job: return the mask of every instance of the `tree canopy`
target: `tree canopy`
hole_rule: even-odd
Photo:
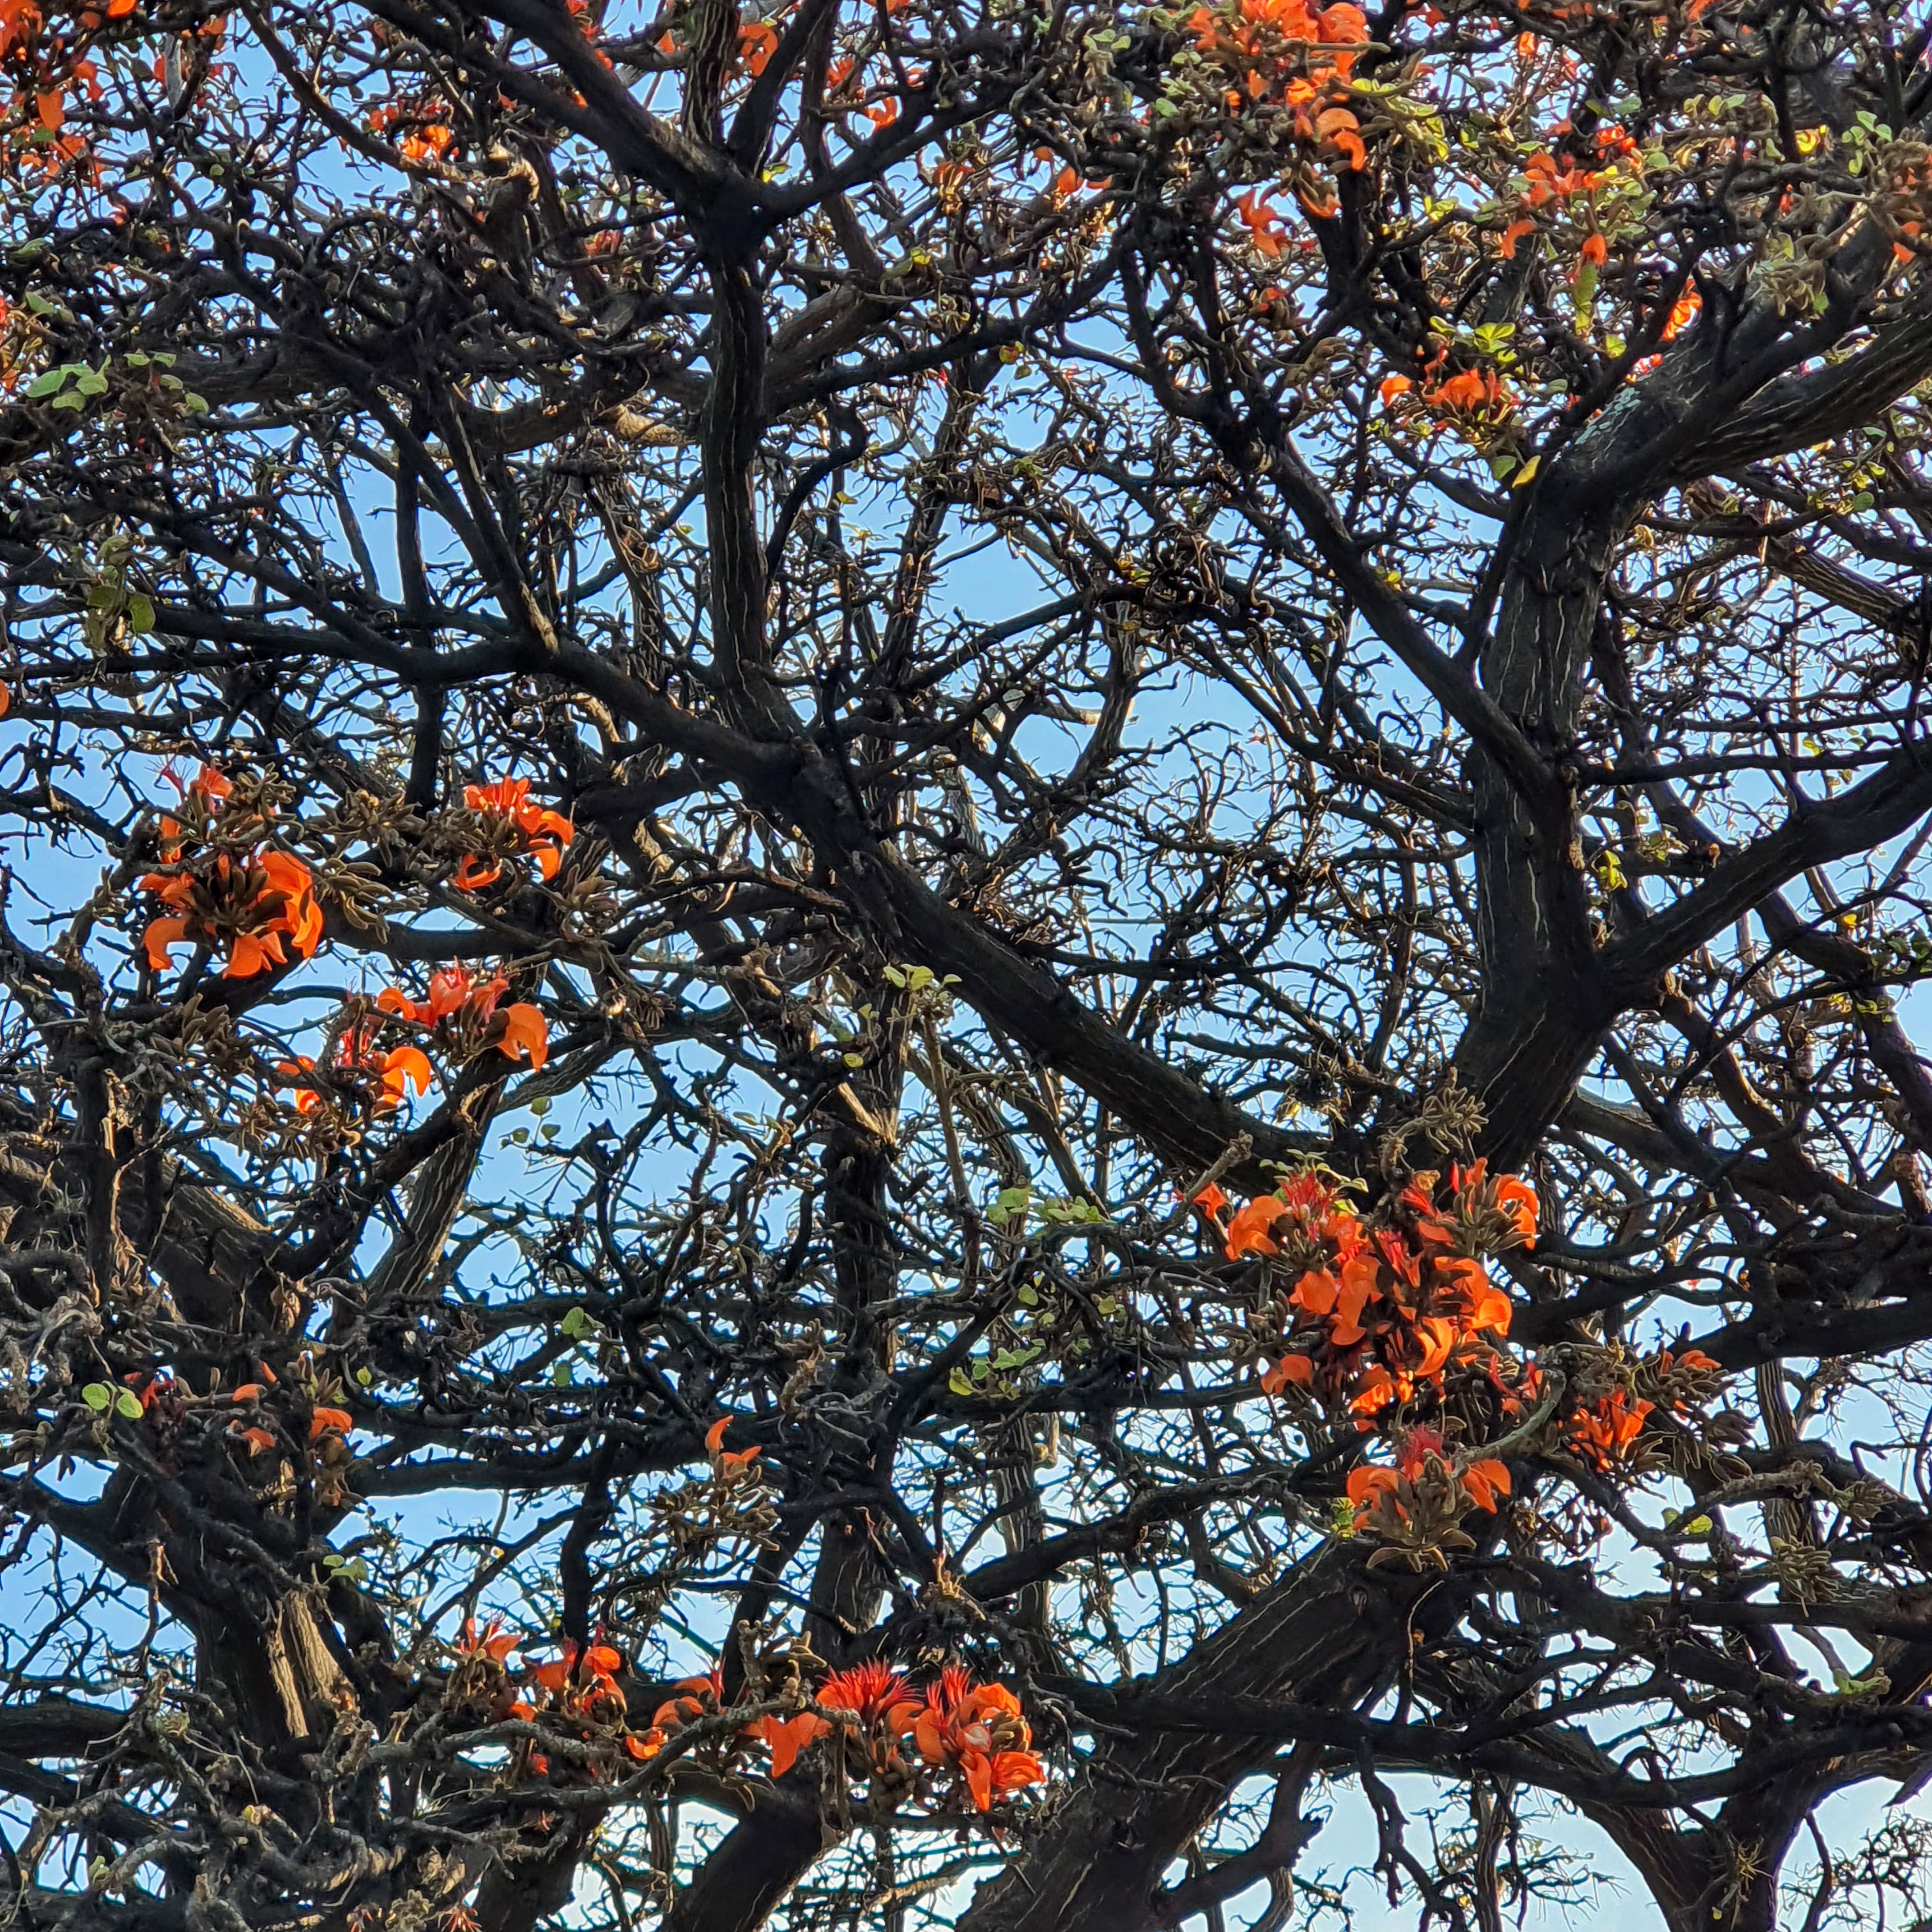
[[[1348,1904],[1324,1803],[1365,1807],[1376,1880],[1423,1925],[1478,1932],[1581,1897],[1557,1811],[1613,1844],[1666,1932],[1812,1932],[1932,1914],[1932,1828],[1908,1798],[1932,1775],[1932,1074],[1923,1055],[1932,647],[1932,34],[1904,0],[0,0],[0,857],[1,1892],[10,1924],[85,1932],[521,1932],[529,1928],[1105,1932],[1330,1923]]]

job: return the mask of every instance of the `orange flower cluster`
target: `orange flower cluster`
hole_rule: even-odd
[[[913,1723],[913,1736],[921,1757],[929,1766],[948,1767],[958,1774],[976,1809],[984,1814],[995,1799],[1046,1780],[1046,1769],[1041,1758],[1030,1750],[1032,1735],[1018,1699],[1008,1687],[995,1682],[976,1686],[963,1666],[948,1666],[926,1691],[924,1706]]]
[[[508,1660],[523,1640],[495,1616],[482,1627],[466,1618],[455,1646],[456,1664],[444,1690],[444,1706],[461,1720],[478,1723],[544,1720],[603,1752],[619,1748],[634,1761],[647,1762],[663,1745],[662,1732],[639,1734],[627,1728],[627,1700],[616,1678],[625,1661],[616,1648],[601,1641],[584,1646],[566,1640],[560,1658],[529,1667],[520,1681],[512,1673]],[[516,1766],[522,1774],[543,1778],[551,1771],[550,1759],[526,1742],[519,1749]],[[536,1702],[526,1692],[542,1694]]]
[[[1510,1472],[1499,1460],[1486,1459],[1459,1466],[1448,1454],[1440,1432],[1419,1427],[1408,1432],[1396,1445],[1395,1466],[1363,1466],[1351,1472],[1345,1490],[1354,1514],[1348,1526],[1352,1534],[1372,1536],[1384,1546],[1370,1563],[1403,1563],[1412,1568],[1444,1565],[1449,1550],[1474,1548],[1474,1540],[1457,1526],[1472,1508],[1493,1514],[1513,1489]]]
[[[1198,8],[1186,22],[1196,52],[1220,70],[1226,83],[1223,100],[1229,114],[1240,114],[1250,104],[1265,104],[1289,111],[1292,139],[1316,151],[1322,158],[1360,172],[1367,162],[1359,120],[1345,103],[1358,48],[1368,40],[1368,22],[1362,10],[1344,0],[1324,8],[1300,0],[1232,0],[1232,4]],[[1332,212],[1332,207],[1316,208],[1304,198],[1313,212]]]
[[[1495,1514],[1499,1500],[1511,1493],[1511,1479],[1507,1467],[1498,1460],[1483,1460],[1456,1469],[1444,1458],[1443,1437],[1435,1430],[1419,1427],[1409,1432],[1398,1446],[1395,1466],[1362,1466],[1349,1472],[1346,1486],[1348,1499],[1355,1509],[1358,1530],[1364,1516],[1382,1505],[1391,1506],[1400,1514],[1404,1493],[1438,1464],[1449,1474],[1470,1506]]]
[[[247,978],[290,962],[290,953],[305,959],[316,951],[322,934],[322,919],[309,868],[294,856],[259,845],[244,854],[214,850],[184,857],[184,847],[206,839],[233,787],[230,781],[205,767],[183,794],[183,819],[165,816],[160,821],[162,870],[144,875],[139,885],[173,910],[148,922],[142,938],[148,962],[156,972],[171,970],[175,944],[196,943],[226,947],[224,977]]]
[[[110,0],[74,9],[70,26],[56,26],[38,0],[0,0],[0,75],[13,84],[12,109],[6,117],[6,137],[16,158],[50,172],[84,154],[86,144],[71,134],[64,134],[68,92],[78,86],[94,101],[104,97],[98,66],[88,52],[112,23],[131,23],[138,0]]]
[[[774,1779],[788,1774],[802,1751],[818,1742],[843,1732],[858,1760],[855,1770],[902,1792],[914,1790],[920,1774],[903,1748],[910,1737],[925,1768],[953,1773],[974,1809],[986,1813],[998,1800],[1046,1780],[1045,1764],[1030,1749],[1031,1732],[1016,1693],[1000,1683],[976,1684],[963,1666],[948,1666],[920,1696],[901,1672],[874,1659],[828,1675],[811,1706],[790,1714],[765,1714],[745,1726],[738,1736],[765,1745]],[[715,1668],[708,1676],[686,1679],[653,1717],[653,1732],[658,1738],[726,1708],[722,1672]]]
[[[385,988],[377,998],[378,1009],[428,1029],[460,1061],[494,1046],[513,1060],[526,1058],[533,1070],[544,1066],[548,1055],[548,1029],[540,1010],[528,1003],[499,1004],[509,983],[500,974],[479,981],[465,968],[452,965],[432,974],[426,999],[416,1000],[396,987]]]
[[[574,839],[574,827],[565,817],[530,800],[530,781],[505,778],[488,785],[466,786],[465,805],[481,821],[486,849],[464,854],[450,882],[463,891],[479,891],[501,879],[509,856],[534,856],[542,879],[554,879],[561,865],[563,851]]]
[[[1364,1429],[1461,1365],[1498,1375],[1495,1348],[1485,1337],[1506,1336],[1511,1317],[1509,1298],[1490,1281],[1483,1257],[1534,1242],[1538,1204],[1533,1189],[1514,1176],[1491,1177],[1480,1160],[1467,1168],[1452,1167],[1442,1201],[1435,1173],[1419,1174],[1400,1196],[1391,1217],[1373,1226],[1360,1216],[1336,1187],[1312,1173],[1298,1176],[1238,1210],[1228,1226],[1226,1250],[1231,1260],[1252,1253],[1278,1258],[1295,1279],[1280,1312],[1299,1346],[1284,1352],[1262,1379],[1270,1394],[1294,1385],[1347,1404]]]
[[[1517,398],[1496,371],[1467,369],[1447,374],[1442,374],[1448,352],[1446,345],[1426,364],[1420,387],[1416,379],[1402,374],[1390,374],[1379,384],[1378,395],[1384,410],[1394,412],[1414,409],[1418,404],[1433,416],[1438,428],[1459,428],[1478,441],[1482,431],[1502,425],[1514,413]]]
[[[1598,127],[1592,134],[1599,165],[1593,167],[1568,158],[1561,160],[1541,149],[1529,156],[1524,166],[1525,185],[1518,200],[1518,213],[1503,230],[1498,250],[1505,259],[1514,258],[1518,242],[1535,232],[1541,217],[1580,198],[1588,198],[1604,187],[1610,178],[1608,164],[1624,158],[1640,156],[1640,146],[1621,125],[1612,123]],[[1582,260],[1599,266],[1607,258],[1606,238],[1595,230],[1596,212],[1586,206],[1581,218],[1591,228],[1582,245]],[[1558,136],[1574,136],[1574,131],[1566,121],[1552,131]]]
[[[1686,1347],[1676,1352],[1666,1348],[1635,1366],[1634,1388],[1617,1387],[1575,1407],[1562,1422],[1558,1438],[1560,1445],[1600,1473],[1630,1471],[1640,1466],[1652,1446],[1644,1438],[1654,1431],[1649,1419],[1660,1412],[1686,1416],[1714,1395],[1724,1373],[1716,1360],[1698,1348]],[[1639,1388],[1648,1388],[1656,1400],[1639,1393]]]
[[[368,113],[365,124],[371,133],[393,140],[404,159],[420,166],[451,159],[460,151],[447,102],[430,94],[379,104]]]
[[[739,28],[736,66],[753,79],[761,75],[778,44],[778,34],[768,20],[745,22]]]
[[[1632,1398],[1620,1388],[1573,1412],[1564,1426],[1563,1444],[1600,1472],[1626,1467],[1634,1460],[1647,1418],[1655,1406],[1646,1399]]]
[[[536,1666],[530,1672],[530,1682],[548,1695],[542,1715],[574,1732],[584,1742],[596,1744],[614,1742],[634,1762],[646,1762],[662,1749],[664,1736],[655,1727],[641,1734],[626,1728],[627,1700],[615,1678],[625,1660],[614,1646],[600,1642],[582,1646],[566,1639],[560,1658]],[[529,1751],[524,1762],[532,1775],[546,1776],[551,1768],[547,1754]],[[512,1702],[508,1714],[530,1720],[539,1714],[520,1699]]]
[[[418,1048],[406,1046],[383,1050],[375,1045],[373,1027],[365,1022],[348,1028],[338,1042],[326,1078],[329,1083],[365,1090],[373,1084],[375,1089],[371,1103],[376,1113],[390,1112],[399,1106],[411,1084],[418,1096],[428,1091],[434,1072],[426,1055]],[[277,1071],[284,1080],[295,1083],[317,1075],[316,1063],[312,1057],[298,1055],[279,1064]],[[296,1110],[304,1115],[314,1114],[324,1107],[324,1096],[314,1087],[298,1084],[292,1098]]]

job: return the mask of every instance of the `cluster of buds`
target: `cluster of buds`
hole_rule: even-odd
[[[759,1448],[728,1450],[723,1442],[731,1419],[723,1417],[710,1426],[704,1438],[710,1468],[706,1478],[664,1490],[652,1498],[649,1505],[661,1531],[681,1559],[700,1557],[721,1544],[736,1540],[770,1547],[777,1519],[763,1472],[758,1466]]]

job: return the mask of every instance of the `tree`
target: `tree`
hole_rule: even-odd
[[[1852,1844],[1820,1808],[1932,1776],[1931,1077],[1913,1039],[1932,764],[1922,711],[1932,632],[1928,32],[1898,0],[1598,0],[1024,7],[1014,0],[680,0],[650,19],[595,0],[0,0],[7,75],[0,467],[8,883],[1,933],[7,1906],[16,1924],[146,1932],[590,1925],[682,1932],[950,1922],[970,1932],[1300,1924],[1328,1908],[1318,1792],[1366,1801],[1389,1894],[1457,1932],[1574,1890],[1552,1804],[1608,1834],[1672,1932],[1845,1924],[1928,1910],[1924,1823],[1907,1809]],[[1393,1773],[1428,1780],[1430,1828],[1405,1816]]]

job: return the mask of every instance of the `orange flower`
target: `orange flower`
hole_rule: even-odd
[[[1366,149],[1360,136],[1360,124],[1355,116],[1346,109],[1337,106],[1326,110],[1316,116],[1314,126],[1316,136],[1346,160],[1352,172],[1360,172],[1366,167]]]
[[[1366,1250],[1349,1257],[1343,1264],[1340,1282],[1334,1301],[1335,1322],[1329,1333],[1331,1344],[1345,1348],[1362,1340],[1365,1333],[1360,1318],[1369,1302],[1382,1298],[1378,1281],[1381,1263],[1373,1252]]]
[[[1505,416],[1514,409],[1514,397],[1496,372],[1468,370],[1447,377],[1434,388],[1423,392],[1423,400],[1441,412],[1465,416],[1488,413]]]
[[[708,1675],[684,1679],[676,1687],[680,1694],[661,1704],[652,1718],[654,1726],[676,1728],[722,1709],[724,1703],[722,1666],[714,1666]]]
[[[1348,1472],[1345,1486],[1347,1498],[1355,1508],[1358,1514],[1370,1508],[1378,1496],[1395,1490],[1399,1478],[1395,1470],[1377,1466],[1360,1466]]]
[[[1276,1196],[1264,1196],[1248,1203],[1234,1214],[1230,1225],[1225,1249],[1227,1258],[1234,1261],[1250,1252],[1272,1255],[1280,1251],[1268,1232],[1285,1212],[1284,1203]]]
[[[465,855],[452,882],[463,890],[479,890],[501,876],[502,854],[518,853],[536,856],[540,875],[546,880],[554,878],[561,866],[563,851],[574,840],[574,826],[562,815],[530,801],[530,780],[506,778],[487,784],[465,787],[465,806],[483,820],[485,835],[503,850],[494,863],[484,855]]]
[[[1259,190],[1252,190],[1236,202],[1235,214],[1247,230],[1247,240],[1260,254],[1272,260],[1282,255],[1286,244],[1286,226],[1282,216],[1262,196]]]
[[[1570,1446],[1597,1469],[1605,1472],[1628,1460],[1636,1447],[1654,1404],[1640,1398],[1632,1402],[1620,1388],[1598,1400],[1589,1410],[1579,1409],[1570,1418],[1566,1432]]]
[[[587,1684],[592,1688],[606,1687],[615,1691],[614,1676],[624,1664],[621,1653],[608,1644],[596,1643],[580,1648],[573,1640],[564,1640],[562,1657],[537,1666],[530,1675],[538,1687],[554,1694],[562,1692],[575,1685]]]
[[[346,1434],[353,1426],[353,1418],[347,1412],[334,1408],[318,1407],[312,1412],[308,1432],[308,1438],[312,1443],[328,1432]]]
[[[1378,389],[1378,400],[1385,410],[1396,398],[1412,390],[1414,384],[1410,376],[1398,374],[1391,374],[1383,380]]]
[[[480,1654],[500,1665],[521,1641],[518,1633],[505,1629],[500,1617],[493,1616],[480,1631],[474,1618],[465,1618],[456,1649],[459,1656],[466,1658]]]
[[[1046,1780],[1045,1765],[1029,1748],[1032,1736],[1017,1696],[1008,1687],[996,1683],[976,1686],[964,1667],[949,1665],[928,1691],[911,1727],[921,1756],[929,1764],[948,1766],[959,1773],[976,1810],[988,1811],[994,1798]]]
[[[1696,320],[1701,310],[1701,297],[1695,290],[1688,291],[1674,304],[1662,332],[1661,339],[1666,342],[1672,341]]]
[[[150,922],[142,938],[148,964],[157,972],[172,970],[173,944],[190,942],[227,946],[224,977],[245,978],[288,963],[290,947],[299,958],[312,956],[321,940],[323,922],[308,868],[291,854],[260,849],[244,860],[222,852],[178,871],[143,876],[140,884],[176,912]]]
[[[1259,1384],[1264,1394],[1274,1395],[1291,1384],[1312,1389],[1315,1379],[1315,1366],[1310,1358],[1303,1354],[1289,1354],[1281,1358],[1271,1369],[1263,1374]]]
[[[829,1734],[835,1726],[808,1709],[787,1719],[769,1713],[746,1727],[745,1735],[764,1744],[771,1754],[770,1775],[774,1780],[784,1777],[793,1766],[800,1753],[819,1738]]]
[[[922,1708],[911,1696],[904,1676],[880,1660],[870,1660],[830,1676],[816,1696],[819,1706],[854,1714],[866,1728],[884,1727],[887,1732],[901,1735],[912,1730]]]
[[[358,1076],[373,1076],[379,1084],[372,1102],[376,1112],[388,1112],[400,1106],[411,1086],[419,1096],[428,1091],[434,1072],[427,1057],[417,1048],[405,1046],[378,1053],[371,1045],[368,1026],[352,1027],[338,1042],[333,1066],[353,1087],[367,1087]],[[276,1071],[280,1079],[292,1083],[316,1077],[316,1064],[312,1058],[301,1055],[278,1064]],[[292,1102],[297,1112],[305,1115],[320,1111],[323,1104],[322,1095],[315,1088],[298,1084]]]
[[[748,1466],[758,1456],[761,1450],[758,1445],[739,1451],[724,1450],[722,1441],[733,1418],[722,1417],[708,1429],[705,1438],[706,1448],[716,1467],[725,1474]]]
[[[1585,238],[1580,251],[1580,260],[1584,263],[1594,266],[1600,266],[1607,260],[1608,247],[1606,238],[1601,233],[1592,232]]]
[[[251,1426],[238,1432],[238,1439],[248,1445],[251,1456],[276,1447],[276,1437],[269,1430],[257,1426]]]
[[[1218,1216],[1228,1205],[1228,1197],[1217,1184],[1210,1181],[1192,1196],[1192,1204],[1202,1208],[1210,1218]]]
[[[778,32],[768,21],[746,22],[738,28],[737,62],[754,78],[761,74],[778,44]]]
[[[1490,1458],[1471,1465],[1460,1472],[1462,1485],[1475,1505],[1493,1514],[1497,1509],[1497,1499],[1511,1494],[1511,1479],[1506,1466],[1498,1460]]]

